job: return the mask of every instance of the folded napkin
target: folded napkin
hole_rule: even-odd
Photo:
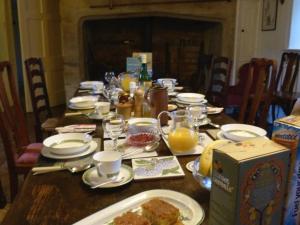
[[[118,139],[118,150],[126,157],[123,157],[123,159],[127,159],[140,158],[149,157],[158,156],[157,152],[156,151],[148,152],[143,152],[143,147],[138,147],[130,146],[126,145],[126,140],[124,139]],[[105,140],[104,143],[104,150],[112,150],[113,148],[113,141],[111,140]]]
[[[92,132],[96,130],[96,124],[74,124],[76,125],[71,125],[63,127],[56,127],[55,130],[59,133],[73,133],[71,132],[79,133],[83,133]]]

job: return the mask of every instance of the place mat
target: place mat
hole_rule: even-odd
[[[140,159],[132,159],[132,166],[134,174],[134,180],[158,179],[176,177],[181,177],[185,176],[185,174],[181,167],[181,166],[176,156],[167,156],[163,157],[155,157]]]
[[[157,156],[158,155],[156,151],[148,152],[143,152],[135,154],[133,153],[136,152],[141,152],[138,150],[143,150],[142,148],[131,146],[126,145],[126,140],[124,139],[118,139],[118,149],[124,154],[128,154],[132,152],[133,154],[123,158],[124,159],[129,159],[140,158]],[[104,143],[104,150],[113,150],[113,141],[111,140],[105,140]]]
[[[96,124],[73,124],[75,125],[70,125],[62,127],[56,127],[55,130],[59,133],[87,133],[92,132],[96,130]]]

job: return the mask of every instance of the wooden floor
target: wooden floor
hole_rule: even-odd
[[[0,209],[0,225],[6,213],[10,206],[11,201],[10,200],[9,184],[7,167],[5,154],[4,151],[1,136],[0,139],[0,176],[4,192],[8,203],[4,209]],[[27,113],[26,116],[27,127],[28,129],[31,142],[35,142],[34,124],[34,120],[33,113]],[[61,115],[64,111],[65,107],[63,104],[62,106],[58,106],[53,108],[52,109],[54,115]],[[20,179],[20,187],[21,187],[23,180],[21,176]]]

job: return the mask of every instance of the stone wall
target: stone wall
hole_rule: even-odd
[[[190,3],[190,2],[174,4],[170,2],[165,4],[148,4],[151,2],[159,2],[156,0],[147,0],[147,4],[143,5],[144,0],[120,0],[116,2],[122,6],[115,5],[109,6],[110,0],[60,0],[61,27],[62,33],[62,46],[64,62],[64,76],[66,95],[67,99],[71,97],[78,86],[79,82],[84,79],[82,53],[83,49],[82,38],[82,23],[88,19],[96,19],[134,17],[147,15],[152,16],[162,16],[182,18],[188,18],[197,20],[221,22],[223,28],[222,37],[222,55],[233,58],[236,5],[236,0],[229,1],[219,1]],[[133,3],[131,5],[126,3]],[[166,2],[165,0],[161,2]]]

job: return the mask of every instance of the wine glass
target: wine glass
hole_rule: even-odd
[[[108,72],[105,72],[105,76],[104,77],[107,82],[110,83],[110,82],[115,75],[116,74],[112,71]]]
[[[188,109],[189,112],[193,121],[193,125],[198,132],[200,126],[204,125],[206,120],[207,120],[207,108],[206,104],[200,104],[202,105],[193,106],[189,106]],[[200,133],[198,133],[199,141],[201,145],[204,141],[204,135]]]
[[[113,141],[113,150],[117,151],[117,141],[118,139],[124,131],[125,127],[125,121],[122,115],[116,114],[114,114],[104,118],[102,125],[103,124],[104,133],[105,131]]]

